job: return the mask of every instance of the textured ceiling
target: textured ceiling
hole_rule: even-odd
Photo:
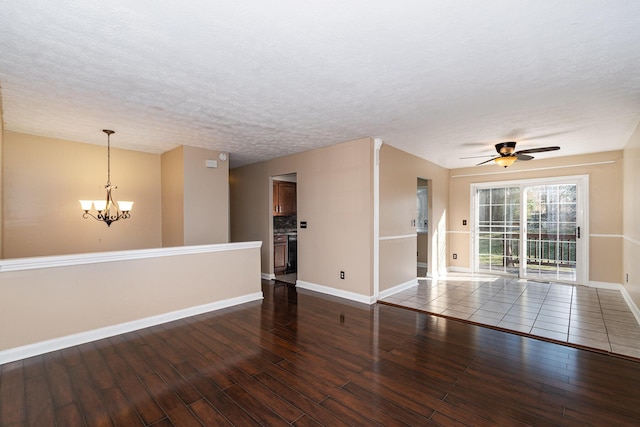
[[[546,0],[351,1],[237,0],[233,1],[187,0],[180,2],[148,0],[68,1],[4,0],[0,2],[0,85],[6,130],[104,145],[103,127],[115,129],[112,146],[159,153],[183,144],[231,152],[232,167],[366,136],[380,137],[387,143],[448,167],[471,166],[480,160],[458,158],[492,153],[495,142],[516,139],[521,149],[560,144],[562,151],[538,154],[538,158],[622,149],[640,119],[640,0]]]

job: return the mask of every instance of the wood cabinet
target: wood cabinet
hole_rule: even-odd
[[[277,273],[285,271],[287,267],[287,235],[274,235],[274,273]]]
[[[273,181],[273,216],[288,216],[296,214],[296,207],[297,203],[296,198],[296,183],[283,181]]]

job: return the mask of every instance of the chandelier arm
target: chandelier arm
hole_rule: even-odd
[[[88,219],[89,216],[97,220],[99,220],[99,219],[88,211],[84,211],[83,216],[84,219]]]

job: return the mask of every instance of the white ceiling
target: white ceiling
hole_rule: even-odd
[[[562,151],[538,154],[536,158],[622,149],[640,119],[640,0],[446,0],[438,1],[266,0],[244,1],[184,0],[180,2],[150,0],[68,1],[8,0],[0,1],[0,83],[6,130],[105,145],[104,128],[116,129],[112,146],[160,153],[182,144],[231,152],[232,167],[370,135],[446,167],[470,166],[482,160],[458,158],[492,153],[495,142],[517,139],[519,149],[559,144]]]

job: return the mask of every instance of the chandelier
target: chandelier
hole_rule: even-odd
[[[110,136],[116,131],[106,129],[102,131],[107,134],[107,182],[105,186],[106,192],[106,198],[101,200],[81,200],[79,201],[84,212],[82,217],[86,219],[90,216],[99,221],[104,221],[109,228],[112,223],[121,219],[126,219],[130,218],[130,212],[134,202],[130,201],[125,201],[115,202],[112,197],[112,190],[118,188],[110,183]],[[92,206],[95,210],[95,214],[91,212]]]

